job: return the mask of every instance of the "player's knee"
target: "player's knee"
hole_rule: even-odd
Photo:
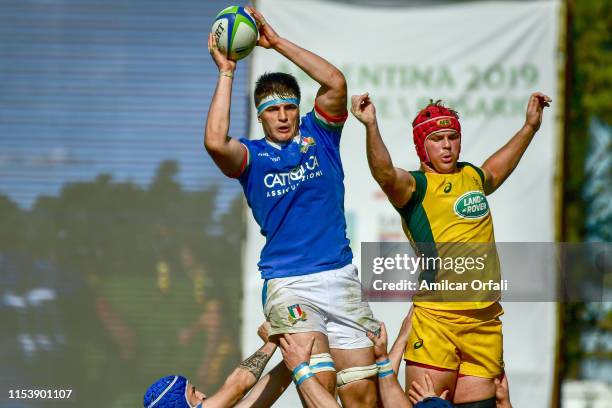
[[[375,374],[371,375],[372,369],[369,366],[365,367],[353,367],[359,370],[351,372],[347,376],[346,369],[340,372],[341,379],[338,384],[338,389],[341,400],[344,406],[357,407],[361,408],[377,406],[377,391],[375,378]]]
[[[496,408],[496,401],[495,397],[484,400],[464,403],[454,404],[454,407],[461,408]]]

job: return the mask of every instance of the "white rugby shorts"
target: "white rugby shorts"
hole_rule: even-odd
[[[374,346],[366,335],[366,330],[376,332],[380,329],[380,322],[375,319],[367,301],[362,300],[361,286],[356,266],[351,264],[342,268],[301,276],[271,279],[265,282],[262,294],[262,301],[266,319],[271,325],[270,335],[286,333],[296,333],[316,331],[324,334],[328,337],[330,348],[347,349],[364,348]]]

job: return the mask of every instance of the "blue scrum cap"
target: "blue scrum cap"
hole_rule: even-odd
[[[187,380],[185,377],[172,375],[161,378],[151,385],[144,394],[143,404],[145,408],[192,408],[188,401],[186,396]]]

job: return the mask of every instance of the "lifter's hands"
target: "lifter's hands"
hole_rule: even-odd
[[[251,13],[255,20],[259,31],[259,38],[257,44],[258,45],[266,49],[273,48],[278,44],[281,38],[275,31],[266,21],[264,17],[260,12],[255,9],[251,7],[246,7],[246,10]]]
[[[427,398],[432,397],[438,397],[438,395],[436,394],[432,379],[429,374],[425,374],[425,385],[424,387],[416,381],[412,381],[408,394],[410,401],[415,405],[419,402]],[[439,398],[444,399],[447,397],[449,390],[444,390],[439,396]]]
[[[374,351],[375,357],[377,361],[383,361],[388,359],[387,346],[388,342],[388,338],[385,324],[381,322],[380,331],[378,335],[370,331],[366,332],[367,337],[373,342],[374,346]]]
[[[398,339],[404,341],[404,345],[407,341],[412,327],[412,319],[414,312],[414,306],[411,306],[409,312],[403,321],[398,334]]]
[[[264,343],[266,343],[270,341],[269,334],[270,328],[271,330],[271,325],[270,323],[266,321],[259,326],[257,332],[258,336],[262,339]]]
[[[227,57],[218,49],[218,45],[216,39],[212,33],[209,33],[208,42],[208,50],[213,60],[217,66],[220,72],[224,72],[233,73],[236,68],[236,61],[231,60]]]
[[[494,381],[496,388],[495,394],[497,401],[497,406],[500,408],[512,408],[510,401],[509,388],[507,376],[504,372],[502,379],[501,380],[497,378]]]
[[[283,334],[283,337],[279,337],[279,343],[285,364],[290,371],[292,371],[299,365],[304,362],[309,364],[315,339],[313,336],[305,346],[300,346],[289,334]]]
[[[550,102],[552,102],[552,99],[546,95],[540,92],[536,92],[531,95],[529,100],[527,109],[526,114],[526,119],[525,126],[530,127],[536,133],[541,125],[543,113],[544,108],[550,106]]]
[[[359,121],[365,125],[374,124],[376,121],[376,112],[375,107],[369,97],[369,93],[365,93],[361,95],[355,95],[351,97],[351,112]]]

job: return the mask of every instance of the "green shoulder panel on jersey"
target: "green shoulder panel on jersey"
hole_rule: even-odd
[[[437,257],[437,253],[429,220],[426,212],[422,204],[427,190],[427,179],[425,175],[422,171],[409,171],[415,180],[416,186],[411,198],[405,206],[401,208],[395,207],[404,220],[412,237],[412,241],[415,243],[417,251],[422,255],[428,257]],[[420,278],[430,283],[435,282],[436,269],[422,271]]]
[[[485,178],[484,173],[481,168],[478,167],[468,162],[460,162],[456,165],[460,168],[466,166],[467,166],[473,169],[479,176],[481,180],[483,186],[484,188],[485,182]]]

